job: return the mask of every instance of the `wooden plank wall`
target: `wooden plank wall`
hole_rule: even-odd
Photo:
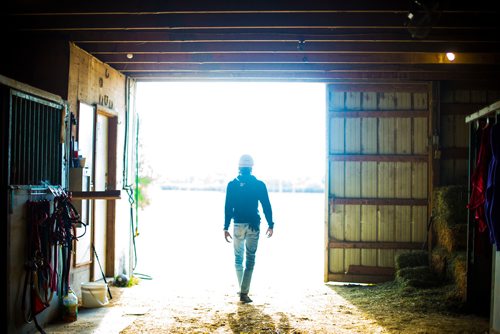
[[[112,186],[111,181],[115,183],[116,189],[122,189],[123,153],[123,144],[125,128],[126,80],[125,76],[81,49],[70,43],[70,59],[68,83],[68,103],[71,111],[77,115],[79,101],[91,105],[98,105],[98,109],[108,110],[117,115],[112,132],[116,138],[109,139],[117,143],[117,151],[108,153],[115,157],[120,157],[116,161],[116,170],[109,171],[107,183]],[[130,221],[129,212],[130,206],[126,196],[122,191],[122,200],[108,201],[108,217],[106,234],[108,250],[105,261],[108,265],[104,269],[108,275],[119,272],[128,272],[130,260]],[[91,274],[89,265],[72,269],[71,284],[79,294],[80,283],[89,281]],[[99,278],[100,274],[95,273],[95,278]],[[76,134],[75,128],[72,133]]]
[[[329,151],[330,163],[329,186],[330,209],[329,216],[329,233],[330,247],[328,255],[330,278],[338,280],[340,276],[359,266],[370,268],[371,273],[377,272],[374,268],[392,268],[394,264],[394,256],[401,251],[398,247],[416,247],[426,241],[428,178],[428,124],[429,102],[427,85],[418,92],[404,91],[338,91],[331,85],[329,95]],[[338,112],[346,117],[337,116]],[[363,201],[356,203],[356,198]]]
[[[440,157],[439,184],[443,186],[450,185],[467,185],[468,161],[468,151],[469,135],[468,126],[465,122],[465,117],[500,99],[500,91],[498,87],[487,87],[476,84],[467,83],[461,84],[446,83],[441,84],[440,117]]]

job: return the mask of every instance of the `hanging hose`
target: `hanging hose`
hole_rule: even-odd
[[[138,229],[139,223],[139,218],[138,214],[139,210],[139,190],[138,192],[139,186],[139,127],[140,129],[139,122],[139,117],[137,117],[136,139],[135,162],[136,160],[135,179],[135,190],[136,188],[135,197],[135,214],[136,212],[135,219],[136,217],[135,224],[135,230],[133,227],[133,219],[132,221],[132,225],[133,245],[134,249],[135,261],[133,271],[134,272],[137,265],[137,250],[135,238],[139,235]],[[137,273],[134,273],[135,276],[148,280],[152,280],[152,277],[149,275]]]
[[[136,153],[135,160],[136,164],[135,173],[135,190],[136,188],[135,196],[135,209],[136,214],[135,227],[134,236],[136,237],[139,235],[138,230],[139,221],[138,217],[139,205],[138,207],[139,201],[139,148],[139,136],[140,120],[138,115],[137,117],[136,138]]]
[[[130,225],[134,255],[132,270],[131,276],[135,276],[147,280],[152,280],[151,276],[145,274],[135,273],[138,261],[136,241],[135,239],[139,234],[139,228],[138,223],[139,219],[138,214],[138,194],[139,179],[138,175],[139,165],[139,156],[138,152],[139,142],[139,118],[137,118],[135,149],[135,173],[134,185],[130,184],[129,183],[129,154],[129,149],[128,145],[129,137],[128,135],[130,122],[130,82],[127,82],[126,88],[127,104],[127,113],[125,119],[125,127],[124,158],[124,166],[123,175],[124,183],[123,190],[125,190],[127,194],[130,207]],[[135,225],[134,222],[134,207],[135,209]],[[136,191],[134,192],[134,186]]]

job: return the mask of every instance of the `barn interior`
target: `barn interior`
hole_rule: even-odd
[[[31,1],[10,1],[2,15],[2,39],[5,43],[0,62],[0,87],[2,160],[0,201],[3,205],[4,264],[2,298],[8,302],[3,325],[7,333],[34,331],[20,310],[27,278],[40,268],[27,245],[35,243],[28,233],[34,223],[64,207],[69,212],[63,234],[89,232],[79,241],[62,238],[63,250],[52,253],[40,242],[50,258],[58,258],[64,278],[80,295],[79,284],[99,280],[101,268],[107,278],[132,269],[133,261],[129,223],[135,173],[134,139],[136,86],[138,82],[299,82],[324,83],[327,97],[325,115],[326,131],[324,281],[329,282],[375,283],[393,280],[397,269],[396,257],[403,253],[419,251],[424,244],[432,269],[440,275],[449,275],[450,265],[460,254],[464,292],[462,296],[472,311],[488,316],[491,332],[500,332],[500,254],[489,235],[500,222],[478,218],[477,208],[467,208],[480,167],[486,179],[481,136],[498,121],[500,106],[500,29],[494,2],[408,1],[256,1],[244,3],[226,1],[196,2],[120,1],[83,2]],[[60,298],[54,298],[40,310],[37,321],[44,325],[60,316]],[[455,198],[459,205],[443,213],[442,203]],[[82,216],[74,220],[67,198]],[[58,297],[69,292],[49,284]],[[458,234],[459,242],[448,239]]]

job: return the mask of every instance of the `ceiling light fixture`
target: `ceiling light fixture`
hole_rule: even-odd
[[[131,53],[129,53],[125,56],[129,59],[131,59],[135,56]]]
[[[446,55],[447,59],[451,62],[453,62],[454,61],[456,56],[455,55],[453,52],[447,52]]]

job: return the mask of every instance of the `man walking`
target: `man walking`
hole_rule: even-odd
[[[260,230],[260,217],[257,203],[261,203],[268,226],[266,233],[268,237],[272,237],[274,224],[272,217],[272,210],[266,185],[251,174],[254,163],[253,158],[249,155],[242,155],[239,161],[239,176],[227,184],[225,207],[224,238],[228,243],[233,238],[228,230],[232,218],[234,222],[233,230],[234,240],[235,266],[240,292],[240,301],[244,303],[248,303],[252,302],[248,295],[255,262],[255,255],[257,250]],[[243,266],[244,256],[246,259],[244,268]]]

